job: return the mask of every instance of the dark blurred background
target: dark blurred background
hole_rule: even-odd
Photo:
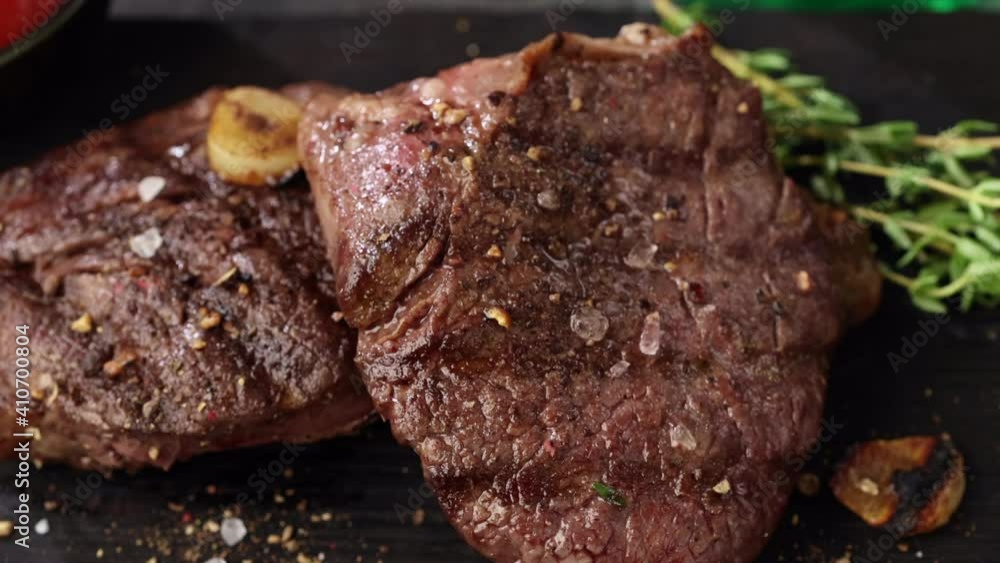
[[[366,12],[375,3],[370,0],[286,0],[282,1],[262,0],[243,0],[240,5],[245,17],[264,15],[290,15],[353,14]],[[212,3],[201,0],[113,0],[112,9],[115,16],[130,16],[210,17],[215,15]],[[756,9],[774,9],[819,11],[892,10],[895,5],[904,10],[904,0],[752,0],[751,4]],[[434,10],[459,8],[472,10],[519,11],[559,5],[561,1],[535,0],[409,0],[405,3],[411,8]],[[922,9],[945,11],[960,9],[1000,9],[1000,0],[910,0],[919,3]],[[574,0],[574,4],[585,10],[603,11],[648,10],[649,0]],[[710,8],[722,9],[745,4],[747,0],[707,0],[700,3]]]

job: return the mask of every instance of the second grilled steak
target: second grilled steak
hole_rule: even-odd
[[[805,452],[819,429],[829,353],[849,321],[864,318],[877,304],[879,279],[862,238],[838,240],[844,218],[822,211],[780,173],[766,149],[767,134],[758,91],[728,74],[709,54],[710,36],[702,30],[679,40],[665,37],[655,27],[636,25],[613,41],[559,34],[505,58],[480,60],[376,94],[313,100],[299,136],[336,273],[338,297],[348,320],[360,330],[357,363],[380,414],[390,421],[399,440],[415,448],[449,518],[472,545],[497,562],[746,562],[759,552],[784,507],[792,479],[784,460]]]
[[[108,469],[153,465],[164,468],[198,453],[283,440],[304,443],[353,430],[368,418],[372,405],[362,385],[352,381],[355,333],[332,316],[337,312],[330,268],[325,260],[319,226],[308,189],[301,179],[279,189],[240,188],[220,182],[208,169],[203,148],[208,119],[222,92],[214,89],[182,105],[112,131],[99,138],[54,151],[31,166],[12,169],[0,177],[0,360],[14,366],[16,325],[29,325],[32,403],[30,421],[41,432],[33,447],[37,458]],[[0,404],[13,405],[13,382],[7,377],[0,384]],[[304,101],[320,87],[303,85],[287,92]],[[163,180],[162,192],[142,191],[159,178]],[[0,425],[11,423],[12,413],[6,412]]]

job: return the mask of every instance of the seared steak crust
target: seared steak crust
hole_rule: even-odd
[[[302,179],[280,189],[262,190],[225,185],[208,170],[203,145],[209,116],[222,91],[212,90],[180,106],[109,132],[78,160],[79,149],[57,149],[31,166],[12,169],[0,178],[0,363],[14,365],[15,325],[30,324],[33,401],[30,420],[42,433],[34,448],[38,457],[109,469],[153,465],[165,468],[198,453],[280,440],[312,441],[352,430],[367,418],[372,407],[366,393],[352,382],[355,332],[331,317],[337,311],[332,273],[324,257],[321,234],[308,189]],[[163,242],[148,259],[129,240],[155,227]],[[146,203],[139,198],[139,183],[150,176],[166,179],[162,192]],[[11,378],[0,379],[0,405],[14,404]],[[299,87],[291,92],[302,100],[311,88]]]
[[[822,410],[828,354],[851,315],[861,316],[877,297],[877,277],[863,277],[858,297],[842,296],[831,264],[839,259],[819,228],[807,195],[785,180],[766,150],[766,130],[758,91],[728,74],[708,53],[709,35],[701,30],[681,39],[664,38],[655,27],[629,26],[615,41],[560,34],[500,59],[480,60],[376,94],[313,100],[300,130],[300,143],[333,260],[338,296],[347,319],[360,330],[357,363],[380,414],[391,422],[398,440],[415,448],[448,516],[470,543],[498,562],[744,562],[760,551],[783,509],[792,479],[785,462],[805,452],[816,435]],[[616,489],[620,496],[595,493],[595,482]],[[871,265],[863,250],[854,261]]]

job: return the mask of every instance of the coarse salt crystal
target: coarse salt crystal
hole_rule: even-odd
[[[640,337],[639,348],[642,353],[649,356],[655,356],[659,351],[662,332],[660,324],[660,316],[658,312],[654,312],[647,315],[644,320],[643,327]]]
[[[548,210],[556,210],[560,208],[560,203],[558,194],[552,190],[546,189],[539,193],[536,198],[539,206]]]
[[[136,236],[131,237],[129,241],[130,248],[134,253],[143,258],[150,258],[154,256],[162,244],[163,240],[158,229],[153,227]]]
[[[689,429],[684,424],[679,424],[672,427],[669,434],[671,443],[671,447],[675,448],[679,447],[689,451],[694,451],[697,447],[697,441]]]
[[[419,85],[419,95],[422,101],[426,104],[432,104],[441,99],[447,91],[447,86],[442,79],[432,78]]]
[[[652,244],[640,243],[633,247],[626,257],[624,261],[627,266],[638,269],[645,269],[649,267],[653,260],[658,249],[658,245]]]
[[[164,178],[159,176],[149,176],[142,179],[138,184],[137,189],[140,200],[144,202],[149,202],[156,198],[163,189],[164,189],[166,182]]]
[[[226,545],[231,547],[241,542],[247,536],[247,529],[243,521],[238,518],[225,518],[222,522],[220,529],[220,534]]]
[[[624,360],[620,360],[610,368],[609,372],[609,376],[613,378],[615,377],[619,377],[625,374],[631,365],[628,361]]]
[[[609,326],[608,318],[600,311],[592,307],[588,306],[580,309],[572,314],[570,321],[571,330],[579,337],[590,342],[594,342],[599,341],[604,338]]]

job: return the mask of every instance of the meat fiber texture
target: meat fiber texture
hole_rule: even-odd
[[[877,304],[879,281],[860,228],[817,205],[782,175],[767,150],[767,131],[758,90],[729,74],[710,55],[711,38],[704,29],[675,40],[651,26],[635,24],[611,40],[559,33],[509,56],[478,60],[371,95],[316,98],[308,105],[299,140],[337,278],[332,283],[347,320],[360,331],[356,362],[380,414],[391,423],[397,439],[415,449],[449,519],[473,546],[497,562],[746,562],[760,552],[786,504],[796,465],[818,434],[829,354],[850,320],[862,320]]]
[[[371,415],[371,402],[353,367],[356,333],[333,316],[337,311],[333,283],[310,193],[302,178],[277,190],[229,186],[208,170],[204,146],[208,120],[222,90],[211,90],[179,106],[50,153],[31,165],[10,170],[0,177],[0,365],[14,366],[16,326],[29,324],[31,384],[30,424],[36,434],[34,458],[105,470],[151,465],[165,468],[199,453],[277,441],[308,442],[352,431]],[[15,389],[12,376],[0,379],[0,426],[6,439],[11,435]],[[303,102],[320,90],[335,97],[341,92],[313,85],[298,85],[285,92]]]

